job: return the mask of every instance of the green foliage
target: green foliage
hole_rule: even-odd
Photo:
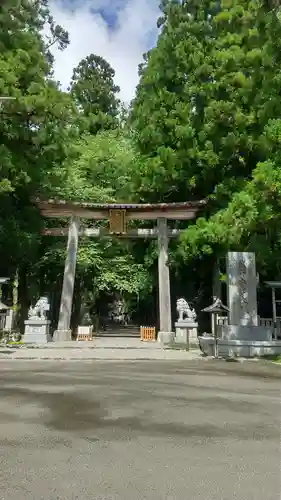
[[[57,197],[76,200],[90,201],[94,203],[102,203],[125,202],[133,199],[135,195],[132,190],[132,179],[135,172],[139,169],[142,162],[142,157],[136,150],[133,141],[126,133],[121,130],[102,131],[96,135],[84,135],[74,146],[72,153],[72,158],[68,158],[63,167],[57,174],[59,180],[57,182]]]
[[[0,95],[15,98],[1,102],[0,115],[0,256],[4,274],[19,273],[19,288],[25,291],[48,287],[56,291],[58,275],[62,279],[66,240],[39,237],[43,221],[30,202],[33,195],[99,203],[141,201],[181,201],[204,198],[208,200],[207,208],[182,236],[179,244],[171,242],[169,263],[186,292],[185,271],[194,276],[188,290],[199,297],[211,275],[211,264],[230,248],[234,250],[248,249],[256,252],[260,274],[281,275],[280,255],[281,245],[281,111],[280,88],[281,18],[276,2],[236,0],[161,1],[162,14],[158,22],[160,31],[156,47],[146,54],[140,68],[140,83],[130,109],[119,101],[114,70],[103,58],[90,53],[74,70],[69,93],[62,92],[53,80],[53,59],[49,50],[55,43],[62,51],[69,43],[67,31],[56,24],[49,10],[47,0],[3,0],[0,9]],[[156,246],[141,242],[82,239],[79,245],[77,265],[77,296],[81,301],[92,303],[118,293],[129,299],[149,300],[155,281]],[[56,224],[65,226],[66,220],[58,220]],[[46,220],[44,225],[53,226],[55,222]]]
[[[156,193],[159,198],[183,199],[187,197],[202,197],[214,195],[217,204],[225,203],[225,197],[221,200],[216,191],[223,192],[225,184],[227,191],[230,180],[232,193],[238,183],[250,176],[258,161],[266,158],[266,152],[260,139],[269,118],[277,116],[280,112],[279,85],[279,68],[272,65],[272,61],[277,57],[279,46],[275,39],[280,39],[281,26],[277,25],[275,13],[266,13],[259,2],[241,2],[222,2],[220,9],[212,1],[169,3],[164,9],[164,21],[156,48],[151,50],[141,70],[141,78],[133,108],[132,119],[138,133],[138,141],[142,152],[149,156],[150,161],[142,175],[142,183],[147,193]]]
[[[265,130],[264,140],[271,151],[271,156],[268,160],[258,163],[252,174],[251,180],[245,183],[244,188],[233,194],[232,198],[227,207],[217,212],[208,220],[202,218],[198,219],[196,225],[192,226],[183,236],[181,250],[185,256],[198,257],[202,252],[211,253],[216,249],[220,252],[225,251],[230,247],[234,250],[249,249],[256,252],[262,272],[266,272],[266,269],[278,269],[278,273],[281,272],[280,260],[281,234],[281,159],[280,151],[281,139],[281,120],[271,120]]]
[[[279,147],[279,117],[281,112],[280,89],[281,74],[280,65],[281,25],[279,11],[266,2],[254,2],[227,0],[219,3],[206,0],[162,3],[163,14],[159,21],[161,30],[156,47],[147,54],[140,68],[140,81],[132,108],[131,121],[136,130],[136,136],[140,150],[147,157],[136,181],[143,198],[158,201],[182,201],[186,199],[208,198],[207,210],[183,236],[176,259],[201,259],[205,255],[222,255],[228,249],[250,248],[256,251],[260,265],[269,270],[276,266],[280,249],[279,199],[278,195],[280,170]]]
[[[116,240],[101,240],[95,241],[87,238],[80,241],[77,258],[77,274],[83,282],[83,292],[87,296],[89,290],[94,303],[102,293],[107,293],[108,297],[118,293],[124,297],[147,295],[151,290],[151,280],[144,265],[136,262],[133,257],[129,244]],[[61,274],[63,269],[66,249],[65,241],[51,241],[49,248],[44,253],[37,265],[39,269],[44,270],[47,281],[54,281],[54,274]]]
[[[142,158],[136,149],[126,124],[128,111],[124,105],[119,108],[118,88],[114,83],[114,70],[102,58],[92,55],[83,60],[74,71],[70,94],[63,93],[52,79],[53,70],[50,49],[56,43],[62,51],[69,42],[68,35],[62,27],[56,25],[50,13],[47,0],[40,0],[33,2],[23,0],[19,2],[2,2],[0,12],[1,31],[0,36],[0,96],[9,96],[15,99],[3,101],[1,108],[0,135],[1,139],[0,192],[0,255],[4,274],[12,275],[19,273],[19,298],[23,314],[30,298],[44,291],[55,291],[58,276],[62,278],[65,255],[66,241],[50,238],[40,238],[40,231],[44,222],[32,205],[31,200],[33,196],[50,197],[103,203],[129,200],[137,197],[132,188],[132,176],[140,167]],[[77,265],[77,280],[84,283],[81,298],[95,301],[103,292],[109,296],[117,292],[127,296],[138,296],[150,292],[150,279],[144,265],[135,260],[131,246],[123,242],[82,239],[79,245]],[[46,220],[45,225],[53,226],[55,222]],[[64,224],[68,221],[59,220],[56,225]]]
[[[71,155],[56,173],[55,187],[52,193],[58,198],[79,201],[89,201],[93,203],[103,203],[128,202],[136,196],[132,189],[132,179],[134,172],[140,168],[142,158],[136,150],[133,141],[123,129],[99,132],[95,135],[86,134],[77,141],[71,151]],[[111,240],[100,241],[87,238],[80,240],[77,261],[77,272],[83,281],[83,287],[87,292],[91,291],[91,296],[93,301],[97,300],[101,293],[105,293],[109,296],[118,292],[124,296],[134,295],[139,296],[150,292],[151,279],[143,262],[138,262],[134,257],[134,246],[125,241]],[[49,281],[53,280],[55,275],[62,272],[64,263],[66,242],[48,238],[47,247],[42,248],[43,253],[38,265]],[[92,223],[88,220],[87,227]],[[66,221],[61,221],[64,226]],[[101,221],[99,225],[105,224]]]
[[[111,129],[117,125],[118,108],[120,103],[117,97],[120,88],[114,84],[115,71],[111,67],[108,62],[101,57],[94,54],[91,54],[80,62],[78,66],[74,69],[70,87],[71,94],[77,106],[82,112],[85,119],[85,124],[86,128],[90,133],[95,134],[100,130]]]
[[[68,154],[68,147],[74,132],[69,124],[74,114],[73,105],[69,96],[59,91],[56,85],[50,78],[52,69],[46,42],[40,31],[46,23],[50,23],[50,28],[58,43],[62,31],[57,30],[44,0],[32,2],[22,0],[14,3],[9,1],[2,2],[0,13],[1,30],[0,35],[0,96],[12,97],[15,99],[3,101],[0,111],[0,154],[1,158],[0,173],[0,254],[10,255],[10,266],[25,260],[30,260],[32,252],[36,252],[40,221],[30,202],[31,197],[37,194],[43,195],[50,191],[53,173]],[[59,43],[66,43],[66,34],[64,33],[64,42]],[[0,261],[4,262],[3,256]]]

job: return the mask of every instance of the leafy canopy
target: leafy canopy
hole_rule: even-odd
[[[254,248],[262,260],[266,244],[276,252],[276,243],[279,239],[279,208],[272,195],[279,183],[278,141],[272,141],[272,135],[278,135],[281,111],[280,90],[281,73],[280,66],[281,20],[279,10],[271,3],[259,0],[224,0],[217,2],[206,0],[177,2],[163,2],[162,7],[163,14],[158,22],[161,29],[156,47],[149,52],[140,68],[140,80],[133,106],[131,117],[140,150],[147,158],[137,180],[138,188],[145,199],[175,201],[179,200],[208,198],[207,210],[194,226],[189,228],[183,238],[181,253],[184,259],[212,252],[219,253],[229,248]]]
[[[114,83],[115,72],[108,62],[98,55],[92,54],[80,61],[78,66],[74,69],[70,87],[71,94],[76,104],[86,119],[85,122],[90,133],[94,134],[101,130],[114,128],[117,124],[117,117],[120,102],[117,95],[120,90]]]
[[[13,97],[14,100],[3,100],[0,112],[0,154],[1,158],[0,173],[0,247],[14,262],[23,258],[27,259],[36,238],[40,221],[30,205],[30,198],[36,194],[50,191],[50,185],[53,173],[66,156],[72,130],[68,123],[73,115],[73,106],[69,96],[60,91],[50,77],[52,70],[47,43],[41,31],[45,23],[51,23],[51,29],[56,31],[57,42],[59,30],[56,30],[45,1],[29,1],[13,2],[9,1],[2,2],[0,12],[0,96]]]

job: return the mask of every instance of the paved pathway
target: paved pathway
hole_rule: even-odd
[[[280,403],[281,367],[256,363],[232,363],[209,361],[172,362],[168,361],[112,362],[99,361],[55,362],[13,362],[0,360],[0,498],[4,500],[186,500],[280,500]]]
[[[106,359],[121,360],[132,359],[130,360],[141,359],[146,360],[153,359],[166,360],[164,359],[177,360],[194,359],[202,356],[199,350],[192,351],[164,349],[160,342],[142,342],[138,339],[132,338],[98,338],[91,342],[78,341],[57,343],[50,343],[43,347],[27,348],[29,347],[13,348],[0,348],[0,359],[64,359],[68,360],[81,359]]]

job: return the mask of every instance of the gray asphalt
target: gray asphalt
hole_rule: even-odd
[[[1,361],[0,368],[0,498],[7,500],[38,499],[55,500],[61,499],[100,500],[220,500],[271,500],[280,499],[281,486],[280,473],[280,405],[281,367],[250,362],[242,364],[199,360],[186,362],[152,361],[130,362],[69,362]]]

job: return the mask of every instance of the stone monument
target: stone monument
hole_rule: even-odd
[[[198,348],[198,340],[197,336],[198,324],[196,320],[197,316],[193,307],[192,309],[184,298],[177,299],[177,305],[178,319],[176,323],[175,322],[176,333],[174,341],[176,344],[180,344],[185,345],[188,349],[193,348]]]
[[[24,343],[35,344],[44,344],[48,342],[52,341],[50,333],[50,320],[47,319],[46,313],[50,310],[50,306],[47,297],[43,296],[36,303],[34,307],[30,307],[28,313],[28,318],[25,322],[25,330],[23,340]]]
[[[201,350],[206,354],[233,358],[237,356],[248,357],[261,356],[267,354],[279,354],[281,351],[281,343],[272,340],[274,328],[259,325],[257,310],[257,288],[258,280],[256,272],[255,257],[255,253],[245,252],[228,252],[227,259],[227,280],[228,302],[228,324],[217,325],[217,335],[204,335],[199,338]],[[214,313],[213,306],[204,309],[210,312],[212,307]]]
[[[229,323],[233,325],[254,326],[258,326],[257,303],[257,283],[255,259],[255,254],[248,252],[228,252],[227,259],[227,279],[228,293],[229,319]]]
[[[227,284],[228,298],[229,318],[228,325],[221,326],[221,335],[222,339],[233,340],[237,339],[242,340],[272,340],[272,329],[258,326],[257,301],[257,279],[255,259],[255,254],[250,252],[228,252],[227,259]]]

